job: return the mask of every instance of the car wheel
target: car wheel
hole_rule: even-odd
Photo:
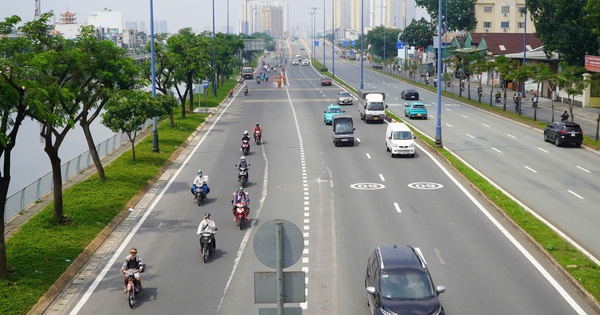
[[[386,151],[389,152],[390,150],[390,149],[387,145],[387,141],[386,144]]]
[[[544,142],[548,142],[547,133],[545,132],[544,131],[543,136]]]
[[[556,147],[559,147],[560,145],[560,141],[558,136],[555,136],[554,142]]]
[[[576,147],[578,148],[582,146],[580,145],[583,143],[576,143],[575,146]]]

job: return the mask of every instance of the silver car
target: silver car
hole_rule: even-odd
[[[346,104],[348,105],[352,105],[353,99],[350,93],[348,92],[342,91],[337,93],[337,104],[342,105]]]

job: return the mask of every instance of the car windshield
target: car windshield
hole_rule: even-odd
[[[412,135],[411,132],[407,131],[395,131],[394,133],[393,131],[392,138],[394,140],[410,140],[412,139]]]
[[[369,103],[368,108],[370,110],[384,110],[384,104],[381,102],[372,102],[374,103]]]
[[[339,108],[330,108],[329,111],[329,113],[340,113],[343,111]]]
[[[348,123],[339,123],[341,124],[336,124],[335,129],[336,127],[335,132],[340,134],[345,133],[352,133],[353,129],[352,125]]]
[[[416,90],[411,89],[407,89],[406,91],[407,95],[409,93],[416,93]]]
[[[399,300],[424,299],[434,297],[434,291],[432,287],[427,274],[423,272],[410,271],[407,273],[390,273],[381,275],[380,284],[380,292],[381,296],[388,299]]]
[[[350,94],[346,92],[342,92],[344,93],[340,93],[340,97],[350,97]]]
[[[322,78],[323,81],[330,81],[331,79],[327,77]]]

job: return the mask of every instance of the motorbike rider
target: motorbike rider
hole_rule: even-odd
[[[256,81],[259,85],[261,80],[259,76],[256,77]]]
[[[130,255],[126,257],[126,258],[120,270],[121,273],[125,273],[124,282],[125,288],[123,293],[127,293],[128,275],[127,277],[126,271],[129,269],[137,269],[139,272],[134,273],[135,278],[139,286],[141,291],[143,290],[139,274],[143,269],[142,260],[137,254],[137,248],[130,248]]]
[[[234,92],[232,88],[229,92],[229,96],[230,98],[233,97],[233,92]]]
[[[501,93],[498,89],[498,91],[496,91],[495,96],[495,100],[496,102],[500,102],[501,100]]]
[[[260,136],[262,136],[262,130],[263,132],[262,127],[258,124],[260,123],[256,123],[256,124],[253,128],[253,134],[256,134],[257,130],[258,131]]]
[[[235,218],[236,214],[236,204],[239,203],[243,203],[245,208],[245,214],[246,220],[248,220],[248,216],[250,211],[249,206],[250,201],[248,193],[244,192],[243,187],[240,187],[237,191],[233,193],[232,203],[233,207],[232,212]]]
[[[204,218],[200,223],[198,227],[197,234],[198,235],[202,235],[200,234],[206,232],[211,233],[212,252],[213,250],[213,253],[216,249],[216,243],[215,234],[217,230],[216,224],[215,223],[212,219],[210,213],[205,213]]]
[[[194,200],[196,200],[196,189],[200,187],[203,189],[203,192],[206,197],[209,192],[210,192],[210,188],[208,186],[208,176],[203,176],[203,174],[202,170],[198,170],[197,176],[194,179],[192,186],[191,191],[194,197]]]
[[[248,92],[248,86],[246,85],[244,85],[244,94],[246,94],[247,96]]]
[[[240,177],[239,172],[240,169],[245,168],[246,170],[246,175],[248,180],[249,178],[249,170],[247,162],[245,158],[245,156],[241,156],[240,163],[239,161],[238,168],[238,181]]]
[[[561,116],[561,122],[563,122],[568,121],[569,117],[569,115],[567,111],[565,110]]]

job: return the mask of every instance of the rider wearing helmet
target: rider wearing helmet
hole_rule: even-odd
[[[193,184],[191,190],[192,195],[193,193],[194,199],[195,201],[196,199],[196,190],[198,187],[202,187],[205,196],[210,192],[210,188],[208,186],[208,176],[203,176],[203,174],[202,170],[198,170],[197,175],[194,179]]]
[[[130,248],[130,255],[126,257],[125,261],[122,266],[120,270],[121,273],[125,273],[129,269],[136,269],[134,275],[140,287],[140,290],[142,290],[142,286],[139,274],[143,269],[142,260],[137,255],[137,248]],[[128,278],[127,273],[124,278],[124,282],[125,288],[124,293],[128,292],[127,291]]]
[[[248,140],[248,141],[250,140],[249,136],[249,132],[248,131],[244,131],[242,139],[242,141],[244,140]]]
[[[212,249],[214,252],[216,249],[216,242],[215,235],[217,228],[215,223],[212,219],[210,213],[206,213],[204,216],[204,220],[202,220],[198,227],[197,234],[198,235],[199,235],[204,232],[208,232],[211,233],[211,237]]]
[[[248,193],[244,192],[243,187],[240,187],[237,191],[233,193],[233,197],[232,202],[233,207],[232,212],[235,218],[236,213],[235,212],[237,203],[241,203],[245,204],[245,212],[246,220],[248,220],[248,216],[250,211],[249,206],[250,201]]]
[[[241,156],[240,163],[239,161],[238,168],[238,180],[240,177],[240,172],[239,174],[240,169],[245,168],[246,170],[247,179],[249,179],[249,171],[248,164],[245,158],[245,156]]]

